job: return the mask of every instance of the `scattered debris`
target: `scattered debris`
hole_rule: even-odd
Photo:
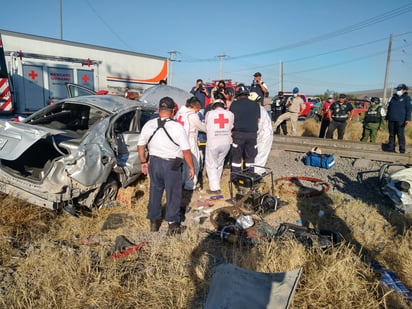
[[[274,236],[278,239],[284,240],[288,240],[292,239],[296,240],[302,244],[305,248],[309,249],[317,245],[322,249],[327,249],[337,245],[341,242],[342,238],[338,233],[330,231],[323,230],[319,230],[297,225],[292,224],[288,223],[281,223],[279,227]]]
[[[213,195],[215,196],[210,196],[209,199],[212,200],[219,200],[224,198],[224,196],[222,195]]]
[[[109,215],[103,225],[102,230],[108,230],[117,229],[121,227],[125,224],[128,219],[134,219],[124,214],[118,213],[114,213]]]
[[[284,177],[276,179],[275,183],[278,188],[278,193],[288,195],[295,195],[298,197],[311,197],[318,196],[329,191],[330,185],[326,182],[320,179],[311,177],[303,176],[293,176],[289,177]]]
[[[116,252],[110,256],[113,258],[119,258],[127,256],[139,250],[148,244],[147,242],[142,242],[138,244],[136,244],[132,242],[124,236],[122,235],[121,235],[116,237],[114,251]]]
[[[209,208],[214,206],[214,204],[212,200],[206,199],[208,200],[199,200],[192,203],[191,208],[194,209],[198,209]]]
[[[100,237],[98,235],[92,234],[91,234],[82,239],[82,244],[91,246],[96,245],[98,245],[100,242]]]
[[[407,289],[406,287],[397,276],[394,272],[391,271],[384,268],[376,261],[372,261],[371,265],[374,271],[380,275],[381,279],[381,281],[384,285],[386,287],[391,290],[393,290],[397,293],[401,295],[405,300],[412,303],[412,292]]]
[[[274,273],[266,273],[256,272],[238,267],[231,264],[222,264],[217,266],[214,272],[205,306],[205,309],[218,308],[253,308],[257,309],[262,308],[288,308],[300,278],[302,271],[302,267],[288,272]]]

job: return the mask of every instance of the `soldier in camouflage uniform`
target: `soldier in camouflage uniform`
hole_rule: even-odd
[[[363,131],[361,141],[366,142],[370,139],[370,142],[375,143],[376,141],[378,132],[383,125],[384,119],[382,115],[382,108],[380,104],[380,99],[376,97],[372,97],[370,106],[366,112],[365,111],[365,116],[363,122]]]

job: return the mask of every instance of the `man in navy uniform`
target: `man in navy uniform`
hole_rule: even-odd
[[[253,167],[257,153],[257,141],[258,123],[260,119],[260,105],[248,98],[249,92],[244,84],[239,84],[236,88],[235,92],[236,100],[230,105],[230,110],[234,115],[234,124],[232,134],[233,141],[232,144],[232,149],[231,180],[235,181],[237,176],[232,173],[240,173],[242,169],[242,163],[247,168],[253,168]]]
[[[142,173],[150,175],[150,184],[149,201],[147,218],[150,219],[150,230],[154,232],[158,231],[160,227],[162,219],[162,210],[161,203],[163,191],[166,191],[166,206],[165,221],[169,222],[167,235],[179,234],[182,230],[181,225],[181,219],[182,179],[183,158],[189,167],[189,174],[193,179],[195,172],[190,147],[187,135],[182,125],[173,120],[175,104],[172,98],[168,97],[163,97],[159,103],[159,117],[148,121],[143,127],[141,133],[138,144],[138,151],[142,167]],[[149,160],[146,159],[146,146],[149,153]]]

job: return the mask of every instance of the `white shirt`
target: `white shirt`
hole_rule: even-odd
[[[170,119],[166,121],[164,127],[177,145],[173,143],[162,128],[158,129],[156,133],[153,136],[148,146],[149,154],[166,159],[172,159],[178,157],[183,159],[183,154],[182,150],[189,150],[190,147],[187,135],[182,125],[173,120]],[[158,118],[150,120],[143,126],[138,143],[139,146],[145,146],[155,130],[158,128]]]

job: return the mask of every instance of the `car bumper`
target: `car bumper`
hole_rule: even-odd
[[[56,209],[64,202],[72,200],[80,195],[80,189],[75,189],[69,190],[67,185],[65,186],[61,186],[55,183],[44,182],[37,184],[11,175],[0,169],[0,192],[2,192],[9,195],[32,204],[50,209]]]

